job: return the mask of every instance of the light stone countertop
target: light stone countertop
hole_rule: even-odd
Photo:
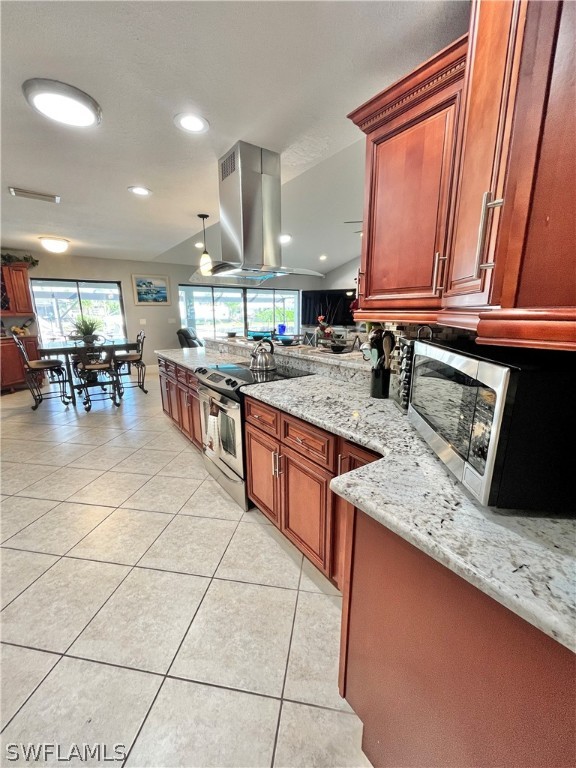
[[[332,490],[497,601],[571,650],[576,651],[576,520],[482,507],[470,498],[465,490],[437,459],[392,401],[370,399],[367,385],[325,376],[313,375],[299,379],[244,386],[243,393],[381,454],[383,458],[369,465],[334,478],[331,483]],[[165,350],[158,353],[178,363],[193,368],[204,363],[226,363],[241,359],[243,355],[193,349],[185,350]]]

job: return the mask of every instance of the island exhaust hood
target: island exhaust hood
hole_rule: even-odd
[[[279,240],[281,229],[281,201],[280,154],[240,141],[221,157],[218,163],[222,260],[213,262],[211,276],[237,276],[261,279],[290,274],[324,277],[322,273],[311,270],[281,267],[281,248]]]

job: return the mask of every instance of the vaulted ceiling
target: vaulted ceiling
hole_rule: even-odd
[[[362,217],[363,154],[360,134],[345,114],[465,32],[470,8],[466,0],[315,2],[154,2],[110,2],[71,0],[67,2],[3,2],[2,15],[2,246],[38,250],[38,235],[68,237],[75,255],[138,260],[183,261],[187,249],[177,247],[200,230],[197,212],[210,213],[210,224],[218,221],[217,160],[238,138],[281,153],[283,186],[283,225],[295,238],[283,252],[284,264],[328,271],[359,253],[357,229],[341,222]],[[70,128],[43,118],[27,105],[21,91],[22,82],[31,77],[47,77],[75,85],[97,99],[104,113],[100,127],[86,129]],[[210,123],[210,132],[192,136],[175,128],[173,116],[189,110],[203,115]],[[10,197],[9,185],[61,195],[61,205]],[[154,191],[149,199],[135,198],[126,188],[139,183]],[[319,252],[329,250],[329,261],[317,264]]]

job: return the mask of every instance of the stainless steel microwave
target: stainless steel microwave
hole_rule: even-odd
[[[439,458],[481,504],[516,509],[535,509],[574,514],[574,494],[571,487],[576,468],[573,464],[574,412],[572,405],[574,374],[568,369],[575,358],[566,356],[544,357],[545,364],[508,364],[433,344],[417,341],[414,350],[408,418]]]

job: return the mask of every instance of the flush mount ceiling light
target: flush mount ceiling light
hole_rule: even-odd
[[[43,248],[52,253],[63,253],[67,250],[69,245],[69,241],[65,239],[61,238],[45,237],[40,237],[39,239]]]
[[[22,86],[23,93],[30,106],[36,111],[48,118],[75,127],[88,127],[100,124],[102,117],[102,110],[96,101],[89,95],[73,86],[54,80],[39,78],[33,78],[24,82]]]
[[[153,193],[151,190],[145,187],[141,186],[131,186],[127,188],[129,191],[138,196],[144,197],[149,196]]]
[[[177,127],[182,130],[189,133],[203,133],[209,131],[209,122],[200,116],[188,113],[182,113],[174,116],[174,121]]]
[[[204,250],[201,255],[199,265],[201,275],[208,276],[212,274],[212,260],[206,248],[205,244],[206,240],[205,235],[205,220],[210,216],[207,214],[198,214],[198,217],[202,219],[203,233]]]
[[[323,254],[319,256],[319,260],[323,261],[327,260],[327,255]]]
[[[194,244],[197,249],[203,249],[204,247],[204,243],[199,241]]]
[[[280,234],[279,239],[280,244],[286,244],[292,241],[292,235],[285,233],[287,234]]]

